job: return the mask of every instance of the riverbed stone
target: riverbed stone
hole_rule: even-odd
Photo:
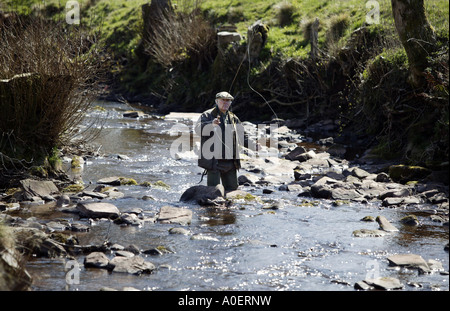
[[[70,202],[70,197],[66,194],[62,194],[64,195],[59,196],[56,202],[56,206],[59,207],[65,207],[69,205],[71,201]]]
[[[379,278],[369,279],[365,279],[364,282],[371,286],[375,287],[376,289],[387,290],[394,290],[403,289],[404,285],[398,279],[391,277],[377,277]]]
[[[117,224],[123,225],[138,226],[142,226],[144,223],[145,222],[136,215],[137,214],[131,213],[122,213],[114,222]]]
[[[84,266],[87,268],[93,268],[108,269],[110,268],[109,261],[108,257],[102,252],[92,252],[85,257],[84,262]]]
[[[112,272],[125,273],[136,275],[146,274],[150,274],[153,270],[157,269],[153,263],[146,261],[143,257],[139,256],[130,257],[116,256],[109,262],[109,266],[112,267]]]
[[[239,185],[246,185],[246,184],[250,185],[254,185],[260,179],[258,176],[251,174],[243,174],[238,177],[238,181]]]
[[[97,181],[97,184],[103,184],[115,186],[119,186],[121,185],[121,181],[120,177],[116,176],[112,176],[114,177],[108,177],[102,178]]]
[[[8,246],[2,244],[2,250],[0,253],[0,291],[27,291],[31,285],[33,280],[32,278],[21,262],[21,256],[19,252],[12,247]]]
[[[378,223],[381,229],[387,232],[398,232],[399,230],[389,222],[386,218],[387,217],[381,216],[377,216],[376,220]]]
[[[92,191],[90,191],[86,190],[82,192],[82,196],[83,195],[98,199],[104,199],[108,197],[108,195],[103,193]]]
[[[88,232],[90,229],[90,227],[84,224],[78,223],[74,223],[70,225],[70,230],[74,232]]]
[[[203,203],[208,201],[212,201],[220,197],[225,197],[225,191],[222,185],[220,184],[216,186],[209,186],[199,185],[193,186],[189,188],[184,192],[180,198],[180,201],[185,202],[189,202],[193,201],[201,205]]]
[[[382,237],[388,235],[389,233],[385,231],[376,229],[359,229],[354,231],[353,231],[352,235],[356,237]]]
[[[190,224],[192,219],[192,211],[188,209],[169,206],[163,206],[160,210],[157,220],[162,223],[167,224],[178,224],[183,225]]]
[[[45,257],[50,258],[61,257],[65,257],[67,253],[63,246],[59,243],[54,240],[48,235],[44,232],[39,229],[34,228],[20,227],[14,227],[12,230],[17,241],[20,241],[18,248],[21,251],[28,254],[31,254],[37,257]]]
[[[79,212],[81,217],[96,218],[116,218],[120,215],[120,211],[116,206],[110,203],[102,202],[89,202],[91,203],[79,202],[76,207]]]
[[[419,224],[419,222],[417,216],[413,215],[408,215],[406,216],[401,218],[400,221],[403,224],[411,226],[418,226]]]
[[[360,179],[363,179],[369,176],[370,174],[370,173],[358,167],[355,167],[352,172],[352,175]]]
[[[190,234],[189,230],[188,230],[184,228],[178,227],[173,227],[175,228],[170,228],[169,231],[170,234],[177,234],[184,235],[188,235]]]
[[[399,266],[412,268],[416,268],[420,269],[424,271],[428,271],[430,270],[427,263],[422,257],[422,256],[415,254],[396,254],[391,256],[390,256],[386,259],[388,260],[390,265],[393,266]]]
[[[355,200],[359,198],[361,198],[361,194],[356,191],[357,190],[351,189],[346,189],[342,187],[334,189],[331,190],[331,198],[335,200]]]
[[[27,194],[31,196],[32,197],[36,196],[43,197],[50,196],[48,195],[59,193],[59,189],[56,186],[52,181],[45,180],[45,181],[29,179],[25,179],[20,181],[21,186],[25,192]]]

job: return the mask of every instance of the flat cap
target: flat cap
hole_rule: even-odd
[[[232,95],[227,92],[223,91],[216,94],[216,99],[220,99],[218,98],[225,99],[229,99],[233,100],[235,98]]]

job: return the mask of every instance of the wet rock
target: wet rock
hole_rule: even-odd
[[[386,290],[394,290],[403,289],[404,285],[397,279],[392,277],[377,277],[379,278],[371,279],[366,279],[362,282],[369,284],[367,285],[372,286],[377,289]]]
[[[298,156],[307,152],[305,148],[300,146],[299,146],[292,151],[288,153],[285,157],[285,159],[292,161],[295,161],[297,157]]]
[[[93,202],[89,203],[79,202],[76,207],[79,212],[81,217],[94,218],[117,218],[120,214],[119,209],[114,205],[110,203],[100,202]]]
[[[139,256],[129,257],[115,256],[109,263],[110,267],[112,267],[112,272],[125,273],[136,275],[147,274],[153,273],[151,272],[156,269],[155,265],[153,263],[145,261],[144,257]]]
[[[136,255],[140,254],[140,250],[139,247],[133,244],[131,244],[126,247],[122,249],[125,251],[127,251],[132,253]]]
[[[84,262],[84,266],[87,268],[93,268],[108,269],[110,268],[109,261],[108,257],[103,253],[101,252],[93,252],[91,253],[85,257]]]
[[[82,196],[83,195],[98,199],[104,199],[108,197],[108,195],[103,193],[92,191],[88,191],[86,190],[82,192]]]
[[[163,206],[160,210],[157,220],[162,223],[169,224],[174,223],[184,225],[191,223],[192,217],[192,211],[188,209],[184,208],[180,208],[168,206]]]
[[[231,191],[226,194],[226,199],[229,200],[237,200],[254,201],[258,199],[259,198],[253,195],[248,192],[241,190],[238,189],[238,190]]]
[[[249,174],[243,174],[238,177],[238,181],[239,185],[254,185],[258,180],[259,182],[259,177],[255,175]]]
[[[108,177],[100,179],[97,182],[97,184],[103,184],[115,186],[119,186],[121,185],[121,181],[120,177],[115,176],[113,177]]]
[[[337,183],[337,181],[331,178],[327,177],[323,177],[320,179],[315,183],[311,186],[310,190],[313,197],[318,198],[330,199],[332,194],[331,191],[332,190],[331,185],[335,183]]]
[[[366,216],[362,218],[361,221],[370,222],[375,222],[375,218],[372,216]]]
[[[184,202],[188,202],[193,201],[200,204],[209,200],[213,200],[217,198],[225,196],[225,191],[222,185],[220,184],[214,187],[210,186],[198,185],[191,187],[184,192],[180,198],[180,201]]]
[[[119,199],[124,197],[124,193],[123,193],[117,190],[119,189],[113,188],[114,189],[110,189],[103,192],[101,193],[107,195],[107,199],[112,200]]]
[[[137,215],[133,213],[124,213],[114,220],[114,223],[122,225],[141,226],[144,224],[144,221],[140,219],[139,219]]]
[[[363,179],[369,176],[370,174],[370,173],[358,167],[355,167],[352,172],[352,175],[360,179]]]
[[[73,223],[70,228],[72,232],[88,232],[90,229],[90,227],[86,225],[78,223]]]
[[[402,198],[396,198],[388,197],[390,198],[385,198],[382,202],[382,206],[389,207],[387,206],[399,205],[403,203],[404,199]]]
[[[395,189],[390,189],[385,191],[379,195],[378,199],[383,200],[386,198],[400,198],[412,195],[409,189],[403,188],[401,189],[397,188]]]
[[[389,175],[392,180],[396,182],[403,183],[410,181],[415,181],[420,180],[426,177],[431,174],[431,170],[423,167],[417,166],[397,165],[393,165],[389,167]]]
[[[382,237],[388,235],[389,233],[385,231],[381,230],[373,229],[375,230],[369,229],[361,229],[353,231],[352,235],[356,237]]]
[[[176,227],[174,228],[170,228],[169,231],[170,234],[177,234],[184,235],[188,235],[190,234],[189,230],[188,230],[184,228]]]
[[[386,183],[388,182],[392,182],[392,181],[387,173],[379,173],[376,177],[375,181],[380,182]]]
[[[20,209],[20,204],[18,203],[6,203],[0,202],[0,211],[11,212],[16,211]]]
[[[71,201],[70,202],[70,197],[67,195],[66,194],[59,196],[59,197],[56,202],[56,206],[59,207],[65,207],[69,205]]]
[[[423,271],[430,271],[430,269],[427,263],[420,255],[412,254],[398,254],[390,256],[386,259],[389,261],[390,266],[398,266],[411,268],[415,268],[419,269]]]
[[[220,241],[217,238],[210,236],[202,234],[193,234],[190,239],[193,240],[210,241]]]
[[[140,118],[146,116],[146,114],[141,111],[127,111],[123,113],[123,117],[126,118]]]
[[[429,259],[427,262],[427,263],[429,270],[434,271],[444,271],[443,264],[437,260]]]
[[[154,256],[158,256],[163,254],[163,252],[157,248],[153,248],[151,249],[145,250],[144,249],[143,254]]]
[[[387,232],[398,232],[399,230],[394,226],[383,216],[377,216],[376,220],[378,223],[381,229]]]
[[[130,258],[135,256],[135,254],[131,252],[122,250],[117,250],[115,253],[116,256],[126,257]]]
[[[63,246],[59,243],[54,240],[48,235],[42,231],[38,229],[34,228],[18,227],[14,227],[13,231],[17,241],[19,241],[18,249],[25,253],[34,255],[37,257],[46,257],[48,258],[63,257],[67,256],[67,252]]]
[[[331,190],[331,198],[335,200],[356,200],[359,198],[361,198],[361,194],[355,190],[353,189],[337,188]]]
[[[360,281],[355,283],[354,288],[360,290],[370,290],[374,289],[374,287],[363,281]]]
[[[408,215],[400,219],[400,222],[406,225],[413,226],[418,226],[419,224],[419,222],[417,216],[413,215]]]
[[[32,197],[35,196],[43,197],[58,193],[59,191],[55,184],[51,181],[42,181],[29,179],[25,179],[25,180],[20,181],[21,186],[26,194],[27,194]]]
[[[22,258],[20,254],[13,248],[11,248],[2,244],[2,250],[0,253],[0,291],[24,291],[28,290],[32,283],[32,278],[29,274],[24,268],[21,262]]]
[[[51,221],[47,223],[46,222],[46,226],[48,230],[48,231],[52,232],[57,231],[65,231],[70,230],[71,225],[67,223],[64,223],[55,221]]]
[[[411,196],[407,196],[409,197],[390,197],[386,198],[382,201],[382,205],[386,207],[391,206],[397,205],[420,204],[421,202],[421,200],[419,198]]]

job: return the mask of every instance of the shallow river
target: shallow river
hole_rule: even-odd
[[[417,270],[395,269],[388,267],[387,257],[394,254],[412,253],[421,255],[425,260],[433,259],[441,262],[448,272],[448,251],[443,250],[448,241],[448,228],[431,221],[426,206],[405,210],[383,208],[378,204],[352,204],[335,207],[329,201],[297,197],[296,193],[277,191],[278,186],[268,187],[276,190],[271,194],[262,194],[262,188],[248,187],[240,188],[266,200],[276,200],[282,203],[279,210],[265,210],[260,202],[243,202],[232,205],[229,209],[208,208],[179,202],[180,195],[190,187],[199,183],[202,170],[196,166],[196,159],[187,157],[177,160],[170,155],[170,146],[177,137],[169,135],[169,131],[178,122],[154,118],[134,119],[122,117],[123,112],[132,108],[120,103],[100,103],[106,110],[95,110],[88,114],[86,121],[99,117],[105,121],[103,130],[95,142],[105,157],[89,159],[84,165],[82,177],[85,183],[95,183],[100,178],[114,176],[132,177],[139,182],[163,180],[171,189],[130,186],[117,187],[126,197],[111,202],[123,211],[137,207],[143,209],[147,215],[155,215],[163,205],[189,207],[193,212],[192,224],[184,227],[194,234],[203,234],[213,238],[209,240],[192,240],[189,236],[169,234],[168,230],[176,225],[146,222],[142,227],[123,227],[103,220],[92,225],[90,232],[77,234],[81,244],[101,244],[105,239],[126,246],[133,244],[142,249],[164,246],[174,252],[157,256],[148,255],[146,259],[158,267],[152,274],[136,276],[83,267],[84,255],[75,258],[79,266],[79,283],[68,285],[66,264],[69,259],[32,259],[26,267],[34,279],[33,290],[98,290],[105,286],[119,289],[130,287],[142,290],[253,290],[348,291],[357,282],[376,275],[397,277],[404,285],[404,290],[449,290],[449,277],[438,273],[419,275]],[[358,238],[352,236],[352,231],[363,228],[377,229],[379,224],[362,222],[362,218],[367,215],[376,216],[383,215],[401,230],[386,237]],[[412,212],[417,215],[423,225],[411,228],[397,223],[400,218]],[[76,215],[59,213],[53,216],[79,221]],[[420,283],[422,288],[409,286],[410,281]],[[301,203],[305,199],[315,203],[308,206]],[[142,200],[143,196],[151,196],[155,200]],[[116,154],[125,155],[125,159],[119,159]]]

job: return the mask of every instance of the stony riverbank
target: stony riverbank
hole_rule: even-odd
[[[328,202],[335,207],[353,202],[364,204],[377,204],[383,208],[401,208],[416,206],[429,213],[432,221],[448,227],[448,184],[440,182],[438,173],[422,168],[375,162],[367,156],[358,157],[357,161],[350,161],[342,157],[348,146],[335,144],[332,137],[315,141],[300,134],[290,126],[279,126],[276,135],[277,145],[272,149],[268,148],[256,156],[248,150],[244,152],[239,181],[243,189],[253,189],[250,191],[239,190],[225,194],[222,187],[195,186],[188,189],[178,198],[174,198],[174,204],[179,200],[216,208],[234,208],[244,201],[262,201],[262,210],[275,210],[283,208],[279,202],[272,202],[269,197],[275,192],[288,192],[304,199],[300,203],[307,206],[321,200]],[[131,207],[127,210],[119,210],[113,202],[125,196],[117,187],[126,183],[138,187],[170,187],[162,181],[152,185],[144,183],[138,184],[133,180],[114,176],[105,176],[94,183],[80,187],[75,183],[69,186],[57,180],[22,180],[19,187],[0,196],[1,220],[11,229],[18,242],[17,250],[24,254],[40,257],[63,257],[84,256],[84,267],[106,269],[113,272],[136,274],[150,273],[159,268],[147,260],[148,256],[161,255],[172,250],[165,247],[142,249],[133,245],[112,244],[107,241],[100,245],[80,245],[76,233],[90,230],[92,224],[99,221],[111,221],[112,226],[143,226],[146,222],[175,224],[175,228],[168,228],[170,234],[189,235],[191,239],[215,239],[211,236],[190,233],[188,225],[192,218],[192,210],[169,204],[163,207],[155,214]],[[381,217],[369,218],[361,222],[361,229],[348,233],[358,238],[387,236],[396,232],[396,225]],[[439,264],[422,257],[420,253],[419,257],[405,258],[401,261],[389,260],[394,265],[418,268],[420,273],[446,273]],[[365,280],[354,284],[357,289],[383,288],[387,289],[400,288],[397,280]],[[37,216],[27,217],[36,211],[78,215],[77,221],[70,222],[64,219],[42,219]],[[412,216],[401,221],[409,226],[421,226],[421,222]],[[332,126],[333,122],[323,122],[308,128],[313,131],[314,127],[324,129],[327,125]],[[256,125],[246,122],[245,126],[249,132],[256,131]],[[369,222],[378,223],[379,229],[373,229]],[[146,200],[151,204],[152,197],[141,197]],[[448,250],[448,244],[441,247]]]

